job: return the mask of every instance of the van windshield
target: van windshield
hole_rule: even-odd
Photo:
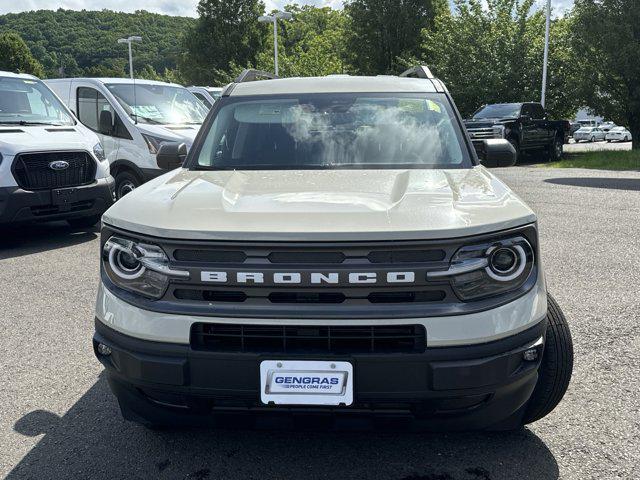
[[[59,100],[40,80],[5,77],[0,77],[0,125],[74,125],[75,121]]]
[[[164,85],[136,84],[134,89],[134,83],[118,83],[116,84],[106,84],[106,86],[131,118],[141,123],[154,124],[201,124],[206,116],[207,109],[193,94],[183,87]]]
[[[215,107],[215,117],[194,156],[193,167],[197,169],[270,170],[295,169],[382,168],[464,168],[472,165],[454,114],[445,94],[340,94],[332,93],[288,96],[240,97],[223,97]]]

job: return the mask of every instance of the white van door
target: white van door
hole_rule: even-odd
[[[103,146],[107,158],[111,164],[118,159],[118,151],[120,144],[120,138],[128,134],[117,113],[113,107],[100,91],[98,91],[94,86],[80,82],[74,82],[77,115],[80,121],[98,135]],[[100,118],[105,115],[101,112],[106,112],[110,113],[111,121],[111,125],[109,129],[100,129]]]

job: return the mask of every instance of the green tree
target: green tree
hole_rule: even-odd
[[[11,32],[0,33],[0,70],[24,73],[28,73],[40,77],[44,76],[44,71],[42,66],[33,56],[31,52],[21,37],[17,33]]]
[[[628,127],[633,137],[633,149],[640,149],[640,9],[637,0],[575,0],[575,48],[582,53],[584,59],[580,85],[585,104],[589,105],[596,113]]]
[[[11,31],[19,33],[36,58],[44,67],[46,77],[107,75],[112,76],[128,76],[128,55],[126,45],[118,44],[116,39],[132,35],[141,35],[144,41],[134,44],[134,69],[138,74],[148,65],[156,72],[162,72],[166,69],[173,70],[177,68],[177,60],[181,52],[182,34],[197,21],[191,18],[161,15],[143,11],[124,13],[106,10],[98,11],[75,11],[59,9],[55,11],[43,10],[0,15],[0,33]]]
[[[432,26],[434,18],[438,12],[448,10],[446,0],[350,0],[345,4],[345,9],[350,18],[349,33],[347,40],[351,63],[357,73],[369,74],[397,73],[400,57],[418,56],[420,52],[422,30]]]
[[[534,0],[489,0],[485,6],[481,0],[456,0],[454,12],[442,12],[436,20],[434,28],[424,31],[423,49],[419,58],[432,68],[433,72],[446,83],[463,115],[469,115],[483,104],[492,103],[531,101],[540,99],[545,20],[543,10],[533,10]],[[561,18],[553,21],[551,26],[547,97],[546,106],[551,115],[558,117],[571,117],[579,105],[579,100],[572,93],[575,89],[573,83],[578,71],[574,63],[575,55],[571,45],[570,29],[571,18]]]
[[[345,39],[347,18],[342,10],[334,10],[328,7],[319,8],[308,5],[303,6],[289,5],[285,9],[293,14],[293,19],[289,21],[280,21],[278,30],[279,52],[279,76],[319,76],[345,72],[347,68]],[[257,59],[257,67],[263,70],[274,71],[273,42],[273,30],[270,28],[262,49]]]
[[[180,69],[186,80],[190,83],[202,85],[216,85],[225,82],[233,65],[255,65],[257,54],[261,50],[266,30],[259,24],[257,19],[264,11],[264,4],[258,0],[200,0],[198,7],[199,18],[194,27],[187,32],[184,43],[186,52],[180,60]]]

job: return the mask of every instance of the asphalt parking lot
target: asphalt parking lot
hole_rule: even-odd
[[[62,223],[0,231],[0,475],[9,479],[341,479],[454,480],[640,478],[640,301],[640,173],[520,167],[500,170],[498,174],[540,214],[541,241],[549,288],[565,311],[571,325],[576,353],[574,376],[564,401],[550,416],[517,433],[428,434],[377,432],[254,431],[238,429],[153,432],[122,420],[91,350],[94,302],[98,275],[98,231],[73,231]]]

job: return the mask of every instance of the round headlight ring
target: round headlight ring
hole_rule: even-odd
[[[526,267],[526,253],[523,247],[519,245],[514,245],[512,246],[496,246],[492,247],[487,251],[487,255],[489,258],[489,265],[485,269],[488,276],[497,281],[505,282],[514,280],[520,276]],[[514,257],[514,265],[505,270],[495,266],[496,255],[503,255],[506,250],[512,253]]]
[[[126,265],[130,261],[123,256],[129,256],[135,259],[131,254],[131,253],[125,250],[117,248],[112,248],[109,253],[109,265],[115,274],[124,279],[129,280],[133,280],[138,278],[144,274],[146,269],[140,262],[136,260],[137,265],[133,266]]]

